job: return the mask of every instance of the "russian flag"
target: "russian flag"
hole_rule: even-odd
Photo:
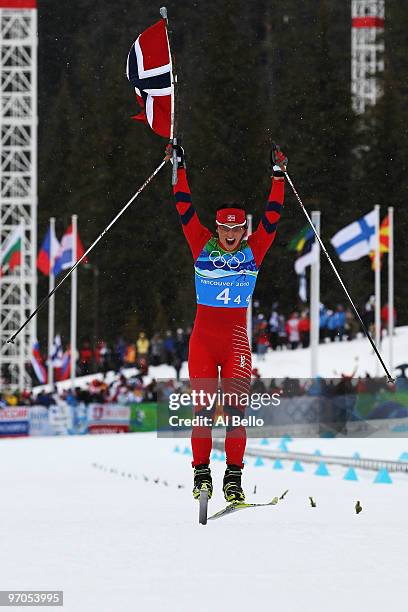
[[[71,224],[62,238],[57,254],[54,265],[54,275],[57,276],[62,271],[71,268],[76,262],[73,261],[73,235],[72,224]],[[77,234],[77,244],[76,249],[77,253],[77,257],[76,261],[82,257],[85,252],[78,233]],[[87,259],[85,259],[83,263],[87,263]]]
[[[36,376],[41,385],[47,383],[47,372],[45,367],[40,353],[38,340],[35,340],[32,350],[31,359],[31,363],[34,370]]]
[[[71,359],[70,350],[68,350],[64,353],[63,357],[62,364],[60,371],[59,380],[66,380],[70,378],[71,368]]]
[[[43,242],[37,258],[37,267],[44,275],[49,276],[50,272],[51,264],[51,244],[53,252],[54,259],[59,251],[60,245],[55,235],[55,232],[52,232],[50,226]]]

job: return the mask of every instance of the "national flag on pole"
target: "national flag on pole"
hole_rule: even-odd
[[[292,239],[288,246],[288,249],[300,253],[302,252],[307,242],[314,238],[314,234],[313,230],[310,225],[307,225]]]
[[[43,242],[37,258],[37,267],[44,275],[49,276],[50,272],[51,258],[51,245],[53,252],[55,258],[59,250],[60,245],[56,237],[54,232],[49,228]]]
[[[21,257],[22,247],[23,231],[22,226],[18,226],[15,230],[10,233],[1,247],[0,254],[0,276],[2,276],[8,272],[12,273],[16,267],[21,264]]]
[[[45,367],[40,353],[38,340],[35,340],[32,350],[31,359],[31,363],[36,376],[41,385],[47,383],[47,372]]]
[[[360,259],[361,257],[369,255],[370,251],[375,250],[375,242],[376,238],[375,233],[376,213],[374,210],[342,229],[332,237],[331,242],[336,250],[339,257],[342,261],[354,261]]]
[[[62,238],[55,260],[54,267],[54,275],[57,276],[62,271],[71,268],[76,262],[73,261],[73,239],[72,224],[71,224]],[[84,253],[84,249],[78,234],[77,235],[77,261],[81,258]],[[87,259],[86,257],[82,263],[87,263]]]
[[[63,359],[63,349],[60,335],[58,333],[54,339],[52,350],[50,357],[52,366],[55,370],[61,368]]]
[[[295,260],[295,270],[298,275],[304,274],[307,266],[311,265],[317,261],[318,255],[318,245],[315,239],[309,241],[303,251],[300,257]]]
[[[382,222],[380,228],[380,267],[383,254],[389,252],[389,216],[387,215]],[[372,268],[375,271],[375,250],[371,250],[369,254],[371,260]]]
[[[307,301],[306,267],[313,264],[317,260],[318,254],[318,248],[315,239],[315,235],[313,230],[310,225],[307,225],[292,239],[288,246],[289,250],[295,251],[300,255],[295,261],[294,267],[296,273],[299,277],[299,296],[303,303]]]
[[[165,18],[156,23],[148,28],[138,36],[129,53],[127,61],[127,78],[135,89],[138,103],[142,111],[133,118],[145,122],[159,135],[168,138],[172,138],[172,117],[174,106],[174,88],[172,74],[172,64]]]
[[[70,351],[68,350],[64,352],[63,349],[60,335],[58,333],[55,337],[50,358],[53,367],[55,371],[55,381],[67,380],[70,376]]]
[[[292,251],[296,251],[299,255],[295,262],[295,270],[298,275],[303,275],[307,266],[312,264],[316,259],[317,251],[314,245],[315,243],[315,234],[310,225],[307,225],[291,240],[287,248]]]
[[[299,277],[299,282],[298,295],[302,302],[306,303],[307,301],[307,285],[306,274],[304,271]]]
[[[70,378],[71,368],[71,355],[70,350],[67,350],[64,354],[63,356],[61,368],[59,373],[59,377],[58,380],[63,381],[61,380],[66,380]]]

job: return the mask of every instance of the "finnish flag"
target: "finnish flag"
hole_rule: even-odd
[[[339,257],[343,261],[354,261],[360,259],[361,257],[369,255],[370,251],[375,250],[375,245],[376,233],[375,229],[376,221],[376,211],[372,210],[371,212],[339,231],[331,238],[331,242]]]

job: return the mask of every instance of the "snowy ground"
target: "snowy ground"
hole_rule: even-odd
[[[187,440],[177,442],[181,452],[174,452],[175,441],[156,438],[153,434],[130,434],[126,435],[0,440],[0,486],[2,491],[0,533],[1,542],[0,565],[1,589],[64,589],[66,610],[74,612],[129,612],[138,609],[148,612],[192,612],[282,609],[286,612],[377,612],[405,610],[408,587],[406,579],[408,486],[408,474],[392,474],[393,484],[374,484],[375,472],[357,470],[358,482],[344,481],[345,467],[329,466],[330,476],[315,476],[316,465],[304,464],[304,473],[293,472],[293,461],[283,461],[283,470],[274,470],[272,460],[257,468],[255,457],[248,457],[244,473],[248,500],[261,502],[290,489],[284,501],[273,507],[248,510],[199,527],[196,504],[191,497],[191,466]],[[363,457],[395,460],[408,451],[407,439],[351,439],[297,439],[287,445],[293,451],[350,456],[357,452]],[[358,375],[376,374],[376,361],[366,338],[355,341],[322,345],[319,350],[319,371],[322,377],[351,372],[358,356]],[[263,377],[306,377],[310,375],[310,349],[269,353],[264,361],[253,361]],[[397,329],[394,344],[394,364],[408,362],[408,327]],[[213,461],[215,495],[210,504],[211,514],[225,505],[221,492],[223,462]],[[150,377],[167,378],[175,376],[173,367],[150,368]],[[262,447],[259,440],[248,441],[259,448],[278,448],[276,439]],[[388,339],[384,339],[382,352],[388,364]],[[359,499],[364,511],[357,516],[353,508]],[[317,500],[317,508],[310,508],[309,495]],[[187,364],[183,364],[182,376],[187,378]]]
[[[244,470],[247,497],[255,501],[265,501],[289,488],[287,497],[278,506],[248,510],[199,527],[196,502],[192,501],[190,456],[174,452],[174,440],[158,440],[153,434],[130,434],[126,435],[4,440],[0,441],[1,535],[0,571],[2,589],[64,589],[64,609],[71,612],[157,612],[208,612],[281,609],[285,612],[405,611],[408,589],[406,577],[408,536],[406,525],[408,501],[408,475],[392,474],[393,484],[373,484],[374,472],[358,470],[359,482],[343,481],[344,468],[330,466],[330,477],[314,476],[315,466],[305,464],[305,473],[293,473],[291,461],[284,462],[284,470],[274,470],[270,461],[257,468],[250,457]],[[346,443],[353,443],[352,451],[397,459],[402,451],[407,451],[404,440],[370,440],[371,448],[363,450],[359,440],[307,440],[311,452],[316,448],[338,455]],[[212,513],[224,506],[220,490],[223,470],[222,461],[214,461],[215,495],[210,503]],[[353,510],[356,500],[360,500],[364,511],[357,516]],[[311,509],[307,498],[312,494],[318,506]],[[301,441],[289,444],[291,449],[300,451]],[[180,446],[182,451],[189,442],[183,440]]]

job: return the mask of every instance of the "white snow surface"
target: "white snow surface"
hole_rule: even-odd
[[[316,465],[305,465],[305,473],[292,472],[292,462],[284,461],[284,470],[274,470],[271,460],[257,468],[248,456],[243,478],[249,501],[263,502],[289,489],[287,497],[276,506],[246,510],[202,526],[198,525],[198,507],[191,494],[192,471],[188,454],[174,452],[175,440],[158,438],[153,434],[117,435],[0,440],[1,537],[1,589],[64,589],[64,610],[71,612],[205,612],[281,610],[285,612],[376,612],[405,610],[408,593],[406,574],[408,538],[407,522],[408,474],[392,474],[393,484],[373,484],[374,472],[357,470],[359,482],[343,481],[344,468],[329,465],[330,477],[315,476]],[[370,440],[372,456],[398,458],[405,441]],[[210,502],[211,514],[225,505],[220,491],[224,466],[220,460],[212,463],[216,494]],[[315,449],[330,444],[329,454],[339,454],[343,440],[310,440],[306,443]],[[190,447],[188,439],[178,441],[181,452]],[[359,440],[353,440],[350,452],[361,451]],[[358,516],[353,509],[359,499],[364,510]],[[308,498],[313,495],[318,507],[310,508]]]

